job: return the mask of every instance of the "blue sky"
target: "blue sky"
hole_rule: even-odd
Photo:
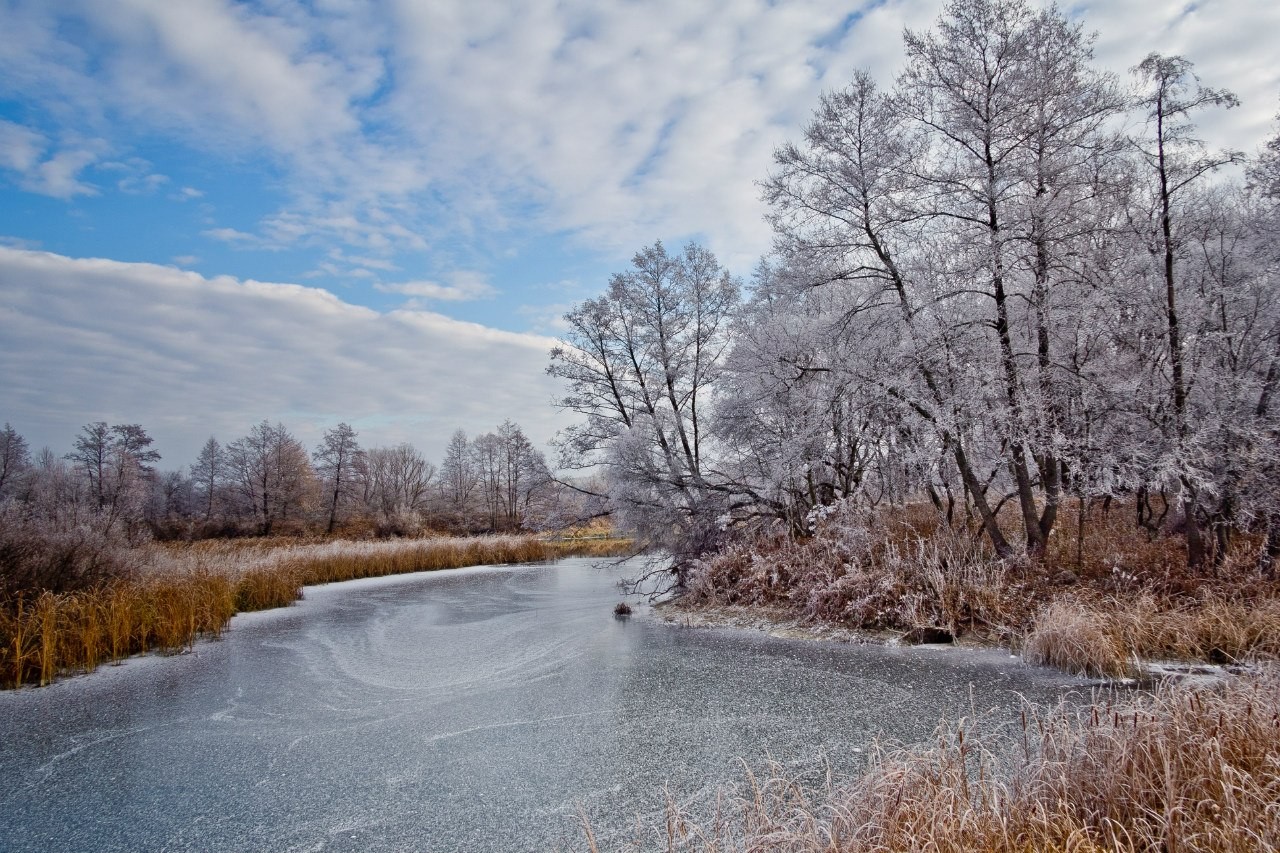
[[[140,422],[155,434],[168,463],[185,464],[210,433],[231,441],[261,418],[282,419],[309,442],[340,419],[356,423],[367,445],[409,440],[435,457],[454,428],[483,432],[510,416],[544,443],[564,421],[547,403],[557,390],[541,373],[562,312],[600,289],[644,244],[699,239],[744,277],[770,242],[755,182],[766,175],[773,147],[797,135],[822,90],[840,86],[861,66],[888,85],[901,59],[901,30],[930,26],[942,3],[730,0],[711,2],[479,2],[475,0],[0,0],[0,371],[0,415],[38,446],[64,450],[85,421]],[[1208,84],[1235,89],[1245,106],[1207,121],[1208,141],[1253,151],[1271,132],[1280,86],[1273,42],[1280,13],[1270,0],[1182,3],[1120,1],[1070,4],[1099,34],[1100,64],[1122,73],[1151,50],[1188,55]]]

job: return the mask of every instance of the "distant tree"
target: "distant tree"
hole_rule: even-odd
[[[208,522],[212,520],[216,494],[223,479],[226,463],[226,453],[216,438],[211,436],[204,445],[196,462],[191,466],[190,475],[200,494],[204,520]]]
[[[550,475],[543,454],[534,447],[519,425],[507,419],[498,429],[497,434],[502,446],[502,483],[503,513],[506,525],[513,530],[524,527],[528,518],[528,512],[535,495],[549,485]]]
[[[324,489],[327,512],[326,533],[334,531],[340,508],[352,503],[361,493],[360,479],[365,469],[365,454],[358,444],[356,431],[346,423],[339,423],[336,427],[326,432],[320,445],[313,453],[316,472]]]
[[[471,445],[471,456],[473,468],[477,474],[478,485],[485,509],[485,526],[492,532],[499,528],[503,505],[503,450],[502,441],[499,436],[492,432],[476,436]]]
[[[378,515],[384,524],[416,523],[420,514],[426,507],[432,481],[436,474],[436,467],[425,459],[411,444],[402,443],[393,447],[369,449],[366,454],[364,482],[365,502],[369,509]]]
[[[78,466],[88,481],[90,491],[95,497],[99,507],[105,506],[107,502],[111,447],[111,430],[106,422],[100,421],[85,425],[74,443],[74,451],[65,457]]]
[[[0,433],[0,501],[10,495],[15,489],[19,479],[31,468],[30,452],[26,441],[7,421]]]
[[[161,458],[159,452],[151,448],[153,440],[140,424],[118,424],[110,427],[103,421],[87,424],[75,442],[74,451],[65,458],[75,463],[87,483],[98,510],[98,522],[105,530],[121,523],[131,542],[144,518],[147,488],[154,474],[153,463]]]
[[[470,443],[465,432],[459,428],[452,435],[439,471],[439,486],[443,507],[452,524],[459,526],[464,525],[478,481],[478,477],[471,451]]]
[[[550,475],[543,455],[535,449],[519,425],[507,419],[496,431],[477,436],[471,445],[471,455],[485,509],[487,526],[491,530],[516,530],[524,527],[529,519],[529,510],[536,496],[550,485]]]
[[[158,473],[153,479],[147,514],[154,530],[165,536],[188,533],[184,525],[195,515],[199,508],[193,480],[180,470],[169,470]]]
[[[273,425],[264,420],[253,428],[250,433],[227,446],[227,468],[235,489],[263,535],[270,535],[278,524],[303,505],[314,480],[314,476],[304,446],[280,423]]]
[[[97,500],[87,488],[88,481],[46,446],[36,456],[30,475],[30,482],[24,498],[32,514],[53,530],[70,530],[97,513]]]

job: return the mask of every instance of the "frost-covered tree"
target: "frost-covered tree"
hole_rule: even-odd
[[[212,521],[218,490],[223,481],[226,463],[226,453],[216,438],[211,436],[203,446],[197,460],[190,468],[190,475],[194,486],[198,490],[203,517],[206,522]]]
[[[487,527],[491,530],[516,530],[526,525],[530,508],[536,496],[550,486],[550,476],[542,453],[536,450],[518,425],[507,419],[496,431],[477,436],[471,446],[471,456],[478,479],[478,486],[485,509]]]
[[[713,525],[717,505],[724,504],[724,491],[706,466],[708,459],[708,410],[727,346],[730,315],[738,300],[739,284],[708,250],[692,243],[673,255],[659,242],[636,253],[628,270],[613,276],[606,294],[578,305],[565,316],[569,329],[552,353],[548,373],[564,381],[569,392],[557,404],[585,418],[560,435],[561,466],[572,469],[604,467],[612,498],[621,516],[653,541],[668,544],[698,541]]]
[[[95,524],[106,530],[120,525],[131,541],[140,532],[139,527],[143,519],[148,486],[154,474],[153,463],[161,458],[159,452],[152,448],[153,440],[140,424],[119,424],[110,426],[100,421],[84,426],[74,445],[74,451],[66,457],[85,480],[97,512]]]
[[[253,427],[247,435],[229,444],[226,449],[228,477],[244,511],[252,518],[263,535],[270,535],[278,523],[297,513],[305,504],[315,480],[305,449],[281,422],[273,425],[265,420]]]
[[[932,32],[906,34],[908,63],[894,90],[882,95],[868,74],[859,73],[848,87],[823,97],[801,142],[780,147],[765,192],[778,238],[778,253],[808,287],[840,291],[839,295],[801,296],[809,317],[826,315],[814,327],[814,353],[840,337],[855,344],[842,361],[823,368],[844,373],[861,396],[858,408],[881,425],[868,448],[897,455],[896,471],[878,470],[878,482],[906,484],[908,473],[941,504],[940,492],[962,491],[999,554],[1013,549],[999,522],[992,490],[1009,480],[1030,549],[1041,551],[1052,531],[1068,468],[1078,468],[1077,425],[1071,421],[1083,352],[1072,322],[1088,293],[1089,235],[1105,229],[1112,214],[1099,200],[1115,192],[1119,141],[1105,129],[1124,104],[1112,79],[1091,69],[1090,40],[1055,9],[1037,10],[1017,0],[965,0],[950,4]]]
[[[1187,371],[1185,313],[1178,297],[1187,290],[1179,280],[1190,244],[1181,223],[1189,214],[1185,199],[1196,199],[1195,189],[1212,171],[1241,159],[1239,152],[1209,152],[1194,134],[1193,116],[1206,107],[1234,107],[1238,102],[1232,93],[1199,85],[1190,62],[1179,56],[1167,57],[1152,53],[1134,70],[1142,88],[1136,105],[1145,112],[1147,135],[1134,143],[1149,177],[1150,219],[1153,223],[1149,240],[1153,257],[1159,264],[1167,364],[1168,416],[1161,425],[1168,447],[1159,457],[1160,467],[1171,472],[1180,488],[1189,564],[1201,567],[1208,555],[1199,517],[1201,483],[1191,465],[1188,441],[1194,427],[1189,421],[1190,378]],[[1164,471],[1156,469],[1152,477],[1160,479]]]
[[[6,422],[0,432],[0,501],[15,491],[20,480],[31,468],[30,452],[25,438]]]
[[[320,479],[325,497],[325,507],[327,515],[326,532],[331,534],[335,528],[340,511],[357,500],[362,493],[361,479],[365,468],[365,453],[358,444],[356,431],[346,423],[340,423],[335,427],[325,432],[320,445],[313,453],[314,470]]]
[[[450,523],[458,527],[464,526],[476,489],[478,478],[467,435],[462,429],[454,431],[441,464],[438,482],[443,508]]]
[[[409,530],[418,523],[419,517],[426,507],[431,485],[436,474],[436,467],[425,459],[411,444],[402,443],[392,447],[371,448],[365,455],[363,482],[366,507],[378,515],[382,523]]]

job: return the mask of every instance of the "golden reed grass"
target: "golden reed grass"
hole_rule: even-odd
[[[1216,688],[1164,687],[1153,693],[1046,711],[1029,706],[1015,730],[984,734],[974,722],[940,727],[937,743],[929,748],[878,750],[865,774],[841,783],[811,784],[788,776],[779,765],[705,806],[683,806],[668,795],[664,818],[639,827],[629,850],[730,851],[973,853],[1208,851],[1227,853],[1280,850],[1280,677],[1272,670]],[[594,853],[600,846],[587,825],[586,846]]]
[[[148,651],[174,652],[190,646],[200,636],[217,636],[235,613],[287,606],[302,597],[303,586],[362,578],[481,565],[535,562],[577,555],[601,556],[622,553],[631,544],[624,540],[549,541],[527,535],[358,542],[340,541],[294,544],[276,542],[230,543],[200,543],[186,547],[156,546],[143,554],[144,565],[129,578],[116,580],[93,590],[61,594],[43,592],[0,609],[0,687],[14,687],[26,683],[49,684],[58,674],[92,670],[100,664]]]
[[[1274,597],[1235,601],[1211,593],[1195,601],[1167,602],[1147,592],[1130,597],[1081,595],[1053,602],[1034,619],[1023,648],[1023,656],[1029,661],[1083,674],[1113,677],[1138,675],[1141,661],[1160,660],[1234,662],[1257,657],[1280,658],[1280,600]]]

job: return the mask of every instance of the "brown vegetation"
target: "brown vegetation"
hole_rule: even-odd
[[[787,777],[776,764],[767,778],[749,777],[745,791],[718,799],[712,815],[699,819],[669,797],[664,824],[640,829],[633,848],[678,851],[929,851],[933,853],[1026,853],[1030,851],[1249,851],[1278,849],[1280,835],[1280,676],[1274,670],[1219,690],[1168,687],[1124,701],[1105,699],[1081,708],[1044,712],[1028,707],[1014,737],[983,737],[973,721],[940,728],[935,747],[877,751],[866,774],[842,783],[812,786]],[[598,850],[588,827],[587,848]]]
[[[217,636],[235,613],[285,606],[301,598],[303,586],[353,579],[478,565],[532,562],[582,554],[618,554],[631,544],[623,540],[592,539],[549,541],[530,536],[491,536],[362,542],[328,541],[300,544],[295,541],[266,540],[202,542],[187,546],[155,545],[131,553],[129,569],[101,583],[68,591],[35,590],[0,602],[0,684],[6,688],[26,683],[47,684],[61,673],[92,670],[101,663],[152,650],[174,652],[189,646],[200,636]]]
[[[1261,537],[1237,536],[1232,550],[1210,574],[1189,571],[1181,539],[1135,528],[1128,512],[1095,510],[1083,521],[1070,511],[1041,559],[997,559],[983,542],[962,526],[948,526],[931,507],[916,505],[857,518],[852,511],[838,512],[820,523],[811,538],[759,537],[738,542],[697,563],[683,606],[730,605],[762,606],[810,619],[867,630],[909,632],[925,628],[1021,648],[1028,659],[1077,672],[1110,676],[1131,675],[1134,661],[1161,658],[1231,662],[1251,656],[1280,657],[1280,584],[1257,571]]]

